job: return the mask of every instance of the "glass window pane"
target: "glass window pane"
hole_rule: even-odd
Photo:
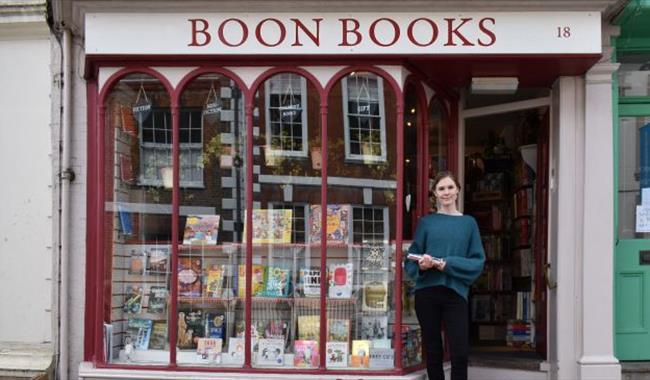
[[[379,77],[369,73],[356,73],[343,78],[332,90],[328,104],[342,104],[341,111],[333,109],[329,116],[332,120],[328,129],[328,182],[333,183],[327,187],[327,265],[328,281],[327,304],[328,328],[335,331],[346,331],[340,334],[328,334],[327,351],[343,351],[347,354],[338,362],[327,363],[329,368],[344,368],[350,370],[374,370],[376,363],[370,364],[370,356],[386,358],[384,369],[394,367],[394,340],[395,314],[390,311],[393,303],[394,268],[388,264],[394,259],[395,220],[396,168],[395,160],[397,151],[395,143],[396,129],[395,118],[384,118],[382,126],[387,139],[380,140],[388,153],[385,161],[370,162],[345,156],[344,144],[348,144],[350,154],[366,157],[381,154],[380,149],[372,150],[369,115],[372,111],[371,100],[380,98],[393,116],[397,98],[391,91],[382,87],[381,96],[378,90]],[[376,224],[383,225],[383,231],[377,232]]]
[[[119,80],[106,99],[105,159],[111,172],[104,173],[106,178],[104,213],[105,237],[104,254],[108,256],[110,282],[106,284],[106,293],[111,295],[106,301],[111,314],[104,316],[104,330],[109,340],[111,349],[107,356],[107,362],[138,365],[165,364],[169,362],[169,310],[168,305],[171,277],[171,188],[164,185],[171,185],[171,145],[149,148],[140,144],[137,131],[141,131],[144,144],[154,142],[154,133],[164,140],[165,130],[158,131],[162,117],[152,117],[153,113],[160,114],[169,113],[169,96],[159,81],[147,75],[131,74]],[[155,109],[147,99],[156,99]],[[155,182],[157,186],[148,186],[147,181]]]
[[[252,222],[253,246],[252,324],[255,341],[252,358],[254,367],[281,367],[285,369],[317,368],[319,364],[318,341],[320,334],[320,285],[322,272],[320,268],[321,247],[311,236],[312,209],[320,204],[320,156],[313,151],[309,160],[284,154],[289,151],[298,152],[310,141],[310,148],[319,147],[321,131],[318,113],[318,94],[315,88],[303,78],[294,74],[277,74],[260,87],[257,107],[264,107],[264,91],[281,94],[281,108],[268,114],[278,118],[268,120],[260,126],[260,135],[255,144],[263,144],[270,140],[275,153],[267,150],[264,156],[255,156],[254,165],[260,165],[260,190],[254,192],[254,206]],[[303,111],[309,116],[307,132],[308,136],[303,136]],[[295,116],[292,104],[303,107]],[[301,87],[304,85],[309,96],[303,99]],[[309,103],[300,100],[307,98],[315,100]],[[276,129],[275,124],[282,125]]]
[[[646,53],[637,53],[633,54],[622,54],[617,58],[621,65],[618,71],[619,83],[619,93],[621,97],[634,96],[650,96],[650,54]]]
[[[618,193],[619,210],[618,214],[619,238],[624,239],[650,239],[650,232],[637,231],[637,213],[643,212],[647,213],[648,206],[642,207],[642,190],[650,191],[650,116],[644,117],[619,117],[620,141],[619,146],[626,148],[620,149],[619,160],[619,186]]]
[[[179,236],[174,240],[179,246],[178,269],[179,267],[177,314],[178,320],[177,363],[182,366],[221,367],[243,366],[244,361],[244,343],[241,331],[244,325],[245,303],[238,291],[239,269],[245,262],[245,247],[242,228],[245,212],[245,197],[244,181],[234,180],[245,177],[247,163],[244,149],[246,142],[244,107],[241,92],[229,78],[216,74],[203,74],[190,82],[183,90],[180,100],[181,112],[192,118],[190,135],[192,146],[183,148],[181,158],[185,185],[181,182],[180,201]],[[243,160],[242,165],[232,165],[232,158],[235,154]],[[233,137],[226,144],[221,134],[228,134]]]

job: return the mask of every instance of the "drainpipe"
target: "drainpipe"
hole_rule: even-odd
[[[60,263],[59,276],[60,280],[59,291],[59,302],[60,306],[59,319],[59,378],[64,379],[68,378],[69,342],[68,326],[69,322],[69,278],[70,248],[69,239],[70,203],[70,187],[75,178],[75,174],[71,167],[71,113],[72,87],[73,83],[71,58],[72,54],[72,39],[70,30],[64,27],[62,31],[62,90],[61,115],[62,123],[59,150],[61,155],[59,180],[60,190],[60,213],[59,226],[60,242],[59,253]]]

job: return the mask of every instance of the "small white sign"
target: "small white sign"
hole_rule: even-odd
[[[650,232],[650,207],[641,205],[642,206],[637,206],[636,211],[636,233],[646,233]]]
[[[642,191],[642,198],[641,202],[642,206],[649,207],[650,207],[650,188],[643,188]]]

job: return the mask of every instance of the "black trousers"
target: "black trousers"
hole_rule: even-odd
[[[469,351],[468,322],[468,305],[465,299],[449,288],[442,286],[436,286],[418,290],[415,294],[415,308],[421,329],[423,343],[427,360],[427,369],[429,380],[444,380],[443,361],[443,342],[441,334],[442,325],[444,322],[445,332],[449,341],[451,358],[451,380],[467,380],[468,355]]]

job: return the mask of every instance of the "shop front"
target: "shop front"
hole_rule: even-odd
[[[84,300],[82,305],[84,329],[82,363],[71,361],[82,378],[288,378],[423,378],[423,361],[412,283],[401,267],[419,217],[435,210],[429,182],[441,170],[456,172],[462,184],[461,208],[478,221],[487,258],[484,273],[472,288],[469,304],[472,357],[470,375],[479,378],[621,378],[612,347],[612,229],[592,218],[593,204],[612,192],[606,185],[592,192],[594,177],[612,179],[591,157],[612,151],[611,122],[611,65],[602,62],[604,31],[601,10],[562,11],[557,9],[540,12],[293,12],[104,13],[85,10],[85,83],[87,91],[87,202]]]

